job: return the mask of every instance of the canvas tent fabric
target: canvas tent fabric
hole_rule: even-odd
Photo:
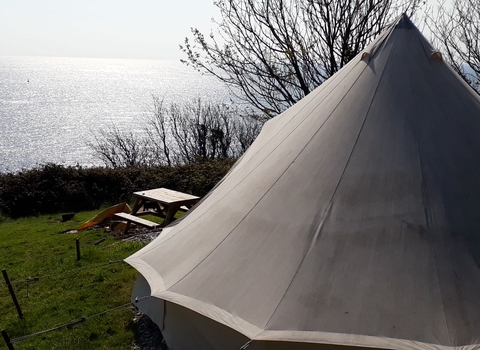
[[[247,343],[249,349],[458,349],[480,349],[480,98],[441,58],[404,14],[358,56],[322,85],[282,114],[266,123],[257,139],[219,184],[183,219],[166,228],[156,240],[125,260],[140,272],[133,296],[153,295],[138,306],[160,326],[170,349],[238,349]]]

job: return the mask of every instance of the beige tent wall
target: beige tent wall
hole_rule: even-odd
[[[232,329],[195,312],[176,304],[157,298],[152,297],[136,304],[140,310],[146,312],[151,319],[158,325],[166,342],[170,350],[217,350],[238,349],[248,342],[248,338]],[[147,282],[143,276],[139,275],[136,282],[133,293],[133,300],[138,296],[150,295],[150,288]],[[248,350],[255,350],[252,346]],[[155,310],[152,314],[151,310]]]
[[[427,344],[402,340],[383,339],[384,346],[371,346],[365,345],[375,337],[361,337],[353,335],[348,336],[339,334],[335,337],[325,336],[332,341],[343,341],[347,338],[350,343],[359,345],[348,345],[308,342],[303,342],[288,340],[282,341],[255,339],[249,344],[250,339],[234,330],[210,318],[177,304],[153,297],[136,303],[140,310],[146,312],[149,316],[159,327],[168,345],[170,350],[239,350],[248,344],[245,350],[354,350],[362,349],[383,350],[445,350],[449,349],[462,350],[479,350],[480,346],[463,346],[452,348],[431,344]],[[145,278],[141,275],[138,275],[133,292],[132,301],[137,297],[145,296],[150,294],[150,288]],[[272,337],[271,333],[262,337]],[[308,339],[308,336],[301,336],[301,338]]]
[[[146,280],[138,283],[139,296],[153,295],[141,308],[164,330],[166,341],[174,350],[207,349],[219,350],[236,349],[253,339],[248,349],[301,349],[300,342],[307,349],[322,349],[327,343],[353,347],[396,349],[480,349],[480,98],[437,55],[408,17],[402,16],[361,55],[294,106],[266,124],[256,141],[215,189],[180,221],[166,228],[157,239],[125,260],[141,273]]]

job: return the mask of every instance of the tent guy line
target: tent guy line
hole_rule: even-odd
[[[94,314],[76,319],[61,325],[56,326],[48,329],[15,338],[9,340],[10,345],[14,343],[18,342],[34,337],[65,328],[70,328],[86,321],[93,318],[104,315],[111,312],[116,311],[123,308],[134,305],[139,302],[150,298],[150,296],[145,296],[141,297],[136,297],[134,301],[120,305],[110,309]]]

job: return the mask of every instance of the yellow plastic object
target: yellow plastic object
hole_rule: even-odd
[[[127,203],[122,203],[115,205],[104,210],[94,217],[83,224],[77,228],[77,232],[93,226],[97,225],[106,220],[113,218],[114,214],[117,213],[121,212],[130,213],[131,209]]]

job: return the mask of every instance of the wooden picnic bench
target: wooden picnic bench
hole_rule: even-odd
[[[131,224],[134,223],[140,226],[152,229],[156,228],[160,226],[160,224],[149,220],[147,220],[137,216],[122,212],[120,213],[116,213],[115,212],[114,217],[118,218],[127,222],[126,228],[125,228],[124,232],[126,233],[130,227]]]
[[[133,193],[136,198],[135,204],[130,214],[122,213],[115,214],[116,217],[127,222],[125,233],[127,232],[133,222],[134,223],[144,227],[150,228],[163,227],[171,223],[174,219],[175,214],[179,211],[185,212],[192,208],[199,200],[199,197],[184,193],[164,188],[158,188],[149,190],[135,192]],[[139,217],[144,215],[153,215],[164,218],[162,225]]]
[[[155,215],[164,218],[164,221],[162,227],[171,223],[174,219],[175,214],[179,211],[187,211],[193,207],[200,199],[199,197],[184,193],[164,188],[158,188],[149,190],[134,192],[134,196],[137,198],[131,214],[136,216],[149,215]]]

